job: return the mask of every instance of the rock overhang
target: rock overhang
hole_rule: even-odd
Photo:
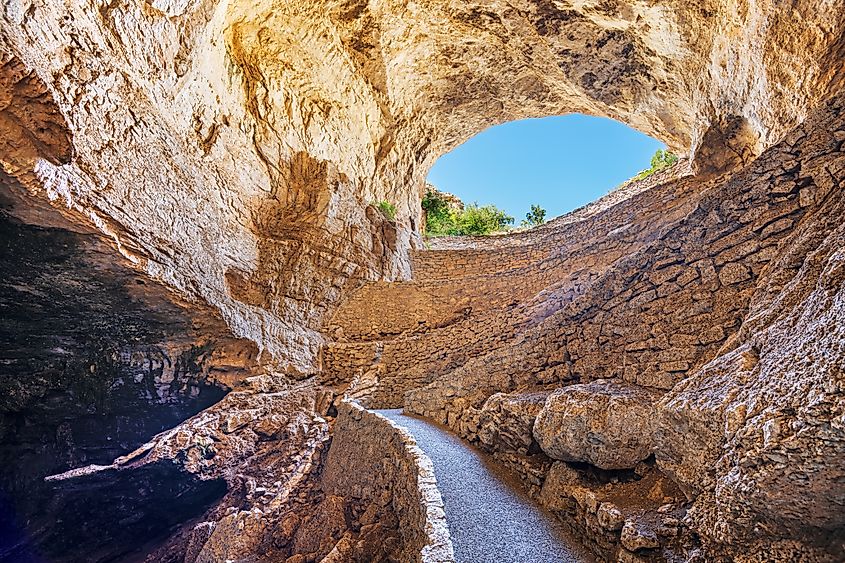
[[[806,0],[792,7],[711,5],[533,1],[474,4],[263,1],[251,4],[205,1],[188,4],[177,2],[114,6],[101,10],[81,3],[63,18],[49,5],[28,9],[13,2],[3,9],[5,50],[40,80],[66,122],[75,153],[72,163],[44,171],[36,183],[63,184],[65,198],[88,215],[118,226],[127,247],[135,247],[152,273],[180,289],[217,305],[237,332],[258,342],[270,355],[300,371],[313,370],[321,321],[349,286],[371,279],[408,277],[408,252],[415,244],[423,177],[436,158],[488,126],[516,119],[578,112],[618,119],[691,156],[704,174],[746,162],[788,131],[840,85],[843,14],[835,7]],[[368,203],[385,199],[397,204],[400,227],[394,235],[363,211]],[[271,297],[257,303],[238,294],[226,280],[237,274]],[[296,270],[327,279],[315,293],[302,289],[314,283]],[[34,166],[32,154],[15,167],[19,176]],[[39,141],[39,158],[56,159]],[[269,223],[282,224],[282,229],[255,229]],[[43,125],[28,127],[43,136]],[[67,145],[57,152],[67,161]],[[324,308],[305,305],[320,300]]]
[[[21,213],[37,223],[47,216],[38,209],[49,197],[70,208],[70,223],[104,231],[135,264],[185,294],[214,305],[238,335],[249,337],[292,375],[317,371],[324,320],[364,281],[406,279],[411,273],[409,251],[416,246],[422,178],[438,156],[490,125],[515,119],[579,112],[619,119],[691,156],[701,184],[747,163],[778,141],[841,87],[845,49],[842,8],[811,0],[762,6],[740,3],[553,2],[544,0],[476,4],[264,1],[252,4],[201,0],[197,2],[112,3],[108,6],[6,3],[0,12],[5,62],[0,70],[0,127],[8,132],[0,149],[4,174],[25,188],[22,198],[34,205]],[[759,514],[794,537],[804,532],[794,514],[780,515],[782,483],[776,472],[739,465],[718,490],[722,500],[700,495],[698,526],[715,540],[734,540],[719,523],[724,516]],[[679,482],[716,483],[709,470],[724,439],[718,432],[699,460],[681,436],[661,435],[658,441],[673,459],[657,459],[670,472],[677,459],[692,458],[676,476]],[[835,190],[822,172],[777,158],[792,183],[788,193],[772,192],[772,201],[798,199],[801,209],[820,204],[806,178],[821,185],[820,195]],[[764,414],[767,440],[751,453],[776,464],[793,432],[812,446],[819,434],[779,423],[790,412],[771,409]],[[708,405],[705,427],[727,411],[732,445],[756,439],[758,427],[738,416],[737,404]],[[574,348],[551,351],[555,367],[539,374],[545,384],[570,381]],[[668,389],[691,364],[686,359],[661,358],[666,376],[643,380]],[[707,283],[745,283],[747,270],[717,276],[712,264],[695,266]],[[385,221],[370,204],[383,199],[397,203],[397,222]],[[837,266],[832,264],[814,304],[838,288]],[[842,523],[824,510],[813,512],[813,524],[832,530]],[[488,382],[491,393],[514,383],[517,371]],[[781,226],[755,217],[762,236],[779,235]],[[798,244],[783,261],[802,260],[807,247]],[[817,471],[827,482],[837,482],[836,466]],[[770,381],[777,380],[777,361],[763,362]],[[794,387],[784,394],[799,406],[803,388]],[[746,494],[757,481],[769,486],[765,495]],[[707,387],[711,382],[703,372],[688,387]],[[723,332],[698,339],[707,346],[726,337]],[[773,296],[780,291],[785,274],[771,281]],[[626,283],[610,280],[606,291],[623,290]],[[836,404],[833,394],[823,396],[826,408]],[[582,295],[549,294],[564,301]],[[722,472],[732,458],[717,458]],[[784,341],[782,325],[771,338]],[[800,506],[813,504],[810,490]],[[387,358],[375,342],[374,356]],[[803,141],[792,138],[786,153]],[[583,313],[573,301],[571,313]]]

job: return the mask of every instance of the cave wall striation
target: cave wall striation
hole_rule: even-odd
[[[262,0],[256,4],[214,0],[46,3],[12,0],[0,8],[0,26],[4,55],[1,104],[7,147],[3,167],[26,180],[32,191],[61,201],[107,232],[149,274],[218,308],[236,334],[251,339],[292,372],[313,372],[321,337],[318,329],[345,293],[365,280],[404,279],[410,275],[409,250],[416,245],[423,177],[436,158],[488,126],[515,119],[580,112],[619,119],[693,156],[696,169],[705,174],[750,159],[778,140],[841,85],[843,11],[835,3],[804,0],[790,4],[738,2],[552,2],[545,0],[473,3]],[[370,206],[381,199],[397,204],[398,222],[387,221]]]
[[[674,558],[680,553],[733,559],[759,550],[780,559],[835,561],[841,552],[845,523],[841,519],[843,458],[842,325],[843,280],[838,266],[842,247],[845,120],[842,98],[838,96],[746,167],[715,180],[683,175],[619,200],[597,201],[592,215],[564,217],[519,237],[471,241],[463,246],[420,252],[415,281],[362,287],[384,312],[376,324],[365,309],[356,328],[354,309],[361,301],[354,295],[337,310],[344,340],[328,345],[325,377],[348,384],[350,392],[373,407],[399,407],[446,424],[461,436],[489,450],[518,473],[538,500],[563,516],[600,557]],[[510,287],[515,300],[503,307],[466,307],[466,302],[431,301],[416,310],[415,327],[392,324],[414,293],[453,284],[470,304],[506,295]],[[449,324],[433,322],[462,310]],[[519,291],[540,286],[527,298]],[[685,532],[698,539],[685,543]]]
[[[177,0],[53,1],[9,0],[0,5],[0,419],[1,501],[0,560],[288,561],[379,560],[421,549],[419,539],[402,537],[400,505],[354,494],[337,474],[331,446],[333,429],[371,439],[377,421],[339,401],[345,395],[371,407],[398,407],[439,420],[513,469],[536,500],[551,510],[601,558],[624,560],[841,560],[845,477],[843,197],[845,11],[836,1],[550,1]],[[576,112],[618,119],[662,141],[684,157],[680,165],[525,234],[422,244],[420,203],[427,171],[438,157],[492,124]],[[404,437],[390,429],[399,469],[378,486],[393,492],[411,476]],[[397,205],[395,220],[377,211],[380,200]]]

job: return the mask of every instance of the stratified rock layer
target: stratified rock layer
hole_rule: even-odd
[[[606,438],[643,445],[636,457],[649,455],[641,431],[647,426],[658,469],[686,492],[688,515],[679,521],[701,537],[703,552],[712,558],[768,550],[782,558],[833,561],[842,548],[841,495],[843,430],[839,422],[845,403],[839,381],[842,365],[841,330],[843,279],[839,270],[843,210],[841,187],[845,176],[843,100],[837,97],[752,163],[735,173],[705,182],[694,176],[675,179],[605,206],[555,221],[535,232],[489,241],[475,240],[464,247],[419,254],[418,283],[452,284],[468,295],[505,295],[509,287],[544,286],[534,296],[505,308],[481,309],[446,326],[386,337],[383,342],[338,343],[339,374],[353,374],[350,368],[366,363],[366,356],[350,354],[354,346],[377,346],[380,377],[370,396],[373,405],[403,400],[407,410],[442,421],[470,440],[481,441],[479,422],[485,401],[496,393],[518,394],[556,389],[548,401],[577,392],[579,410],[605,400],[594,378],[613,379],[612,386],[644,386],[665,395],[635,417],[644,424],[617,425]],[[572,425],[562,417],[552,425],[535,424],[535,438],[552,456],[603,467],[615,467],[592,452],[587,429],[560,450],[553,439],[565,436]],[[499,456],[521,474],[529,487],[540,487],[549,470],[547,457]],[[589,530],[599,504],[576,501],[581,525]],[[651,549],[678,551],[672,545],[683,533],[683,525]],[[606,478],[645,480],[624,473]],[[608,558],[615,550],[596,545]],[[635,459],[614,466],[633,467]]]
[[[631,1],[566,3],[532,0],[459,3],[265,0],[247,3],[212,0],[60,4],[12,0],[0,8],[3,59],[0,100],[4,168],[78,211],[109,234],[152,275],[217,307],[237,335],[253,339],[280,362],[302,371],[314,371],[320,326],[347,290],[365,280],[406,278],[410,272],[408,253],[420,224],[419,200],[428,168],[441,155],[490,125],[515,119],[580,112],[619,119],[695,157],[695,168],[709,174],[750,160],[802,121],[811,109],[842,87],[845,16],[837,3],[806,0],[785,4],[671,1],[651,4]],[[369,205],[385,199],[398,206],[397,223],[387,222]]]

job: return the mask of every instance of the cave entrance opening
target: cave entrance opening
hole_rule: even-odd
[[[599,198],[634,177],[649,170],[656,153],[660,162],[671,162],[676,156],[659,151],[667,151],[664,144],[615,120],[578,114],[512,121],[488,128],[439,158],[427,176],[427,193],[433,189],[456,197],[444,196],[451,208],[476,204],[481,207],[492,205],[513,221],[503,221],[504,229],[530,227],[573,210]],[[447,232],[450,227],[433,224],[429,218],[429,234],[484,234],[474,233]]]

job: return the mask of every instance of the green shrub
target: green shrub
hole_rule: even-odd
[[[422,201],[422,207],[425,212],[425,218],[426,224],[425,229],[427,234],[432,236],[443,235],[447,234],[454,224],[454,220],[452,212],[447,202],[438,192],[431,190],[427,190]]]
[[[422,201],[422,207],[426,215],[426,235],[431,236],[456,235],[485,235],[495,232],[504,230],[513,223],[514,219],[493,205],[480,206],[476,203],[465,206],[463,210],[451,208],[446,200],[436,191],[428,190]]]
[[[679,160],[678,156],[668,150],[658,149],[652,157],[650,164],[650,168],[642,171],[635,176],[635,179],[639,180],[649,176],[654,173],[674,165]]]
[[[376,203],[375,205],[380,211],[386,219],[390,221],[394,221],[396,217],[396,206],[388,201],[383,200]]]
[[[545,221],[546,211],[538,205],[532,203],[530,210],[526,215],[526,219],[521,222],[521,227],[532,227],[542,225]]]
[[[492,205],[479,206],[476,202],[467,206],[456,218],[454,232],[449,234],[464,235],[485,235],[495,232],[505,230],[508,226],[514,222],[514,218],[508,215],[503,211]]]

